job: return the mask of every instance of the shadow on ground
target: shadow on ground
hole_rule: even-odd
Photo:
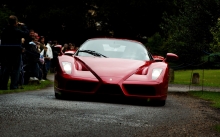
[[[155,106],[159,107],[162,105],[155,100],[139,99],[127,98],[123,96],[119,96],[103,95],[94,95],[90,96],[86,95],[64,95],[60,100],[75,101],[92,102],[108,103],[113,104],[121,104],[126,105],[143,106],[150,106],[155,107]]]

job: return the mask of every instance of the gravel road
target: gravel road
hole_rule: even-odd
[[[167,104],[163,107],[155,107],[136,100],[125,100],[113,98],[99,98],[93,99],[77,98],[73,98],[69,100],[57,100],[54,96],[53,87],[49,87],[45,89],[20,93],[0,95],[0,137],[71,137],[219,137],[220,133],[214,130],[213,126],[220,123],[220,110],[211,108],[209,102],[199,99],[191,97],[185,92],[180,92],[170,91],[168,95]]]

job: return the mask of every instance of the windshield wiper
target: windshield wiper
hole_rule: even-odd
[[[108,57],[104,55],[95,51],[91,50],[80,50],[77,52],[83,52],[88,53],[95,56],[100,56],[98,57],[102,56],[106,58]]]

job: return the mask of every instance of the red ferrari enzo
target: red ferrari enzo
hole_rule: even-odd
[[[166,58],[159,58],[163,60],[158,62],[145,47],[142,43],[136,41],[123,39],[105,38],[93,38],[95,39],[90,39],[83,43],[80,47],[76,52],[61,53],[58,57],[58,62],[55,71],[55,79],[54,83],[55,95],[56,98],[62,98],[64,94],[69,93],[83,94],[92,95],[104,94],[117,95],[121,95],[126,97],[135,98],[145,99],[149,101],[153,100],[157,102],[159,105],[164,106],[166,102],[168,87],[169,68],[167,62],[172,61],[178,59],[178,55],[171,53],[167,53]],[[61,50],[61,46],[57,46]]]

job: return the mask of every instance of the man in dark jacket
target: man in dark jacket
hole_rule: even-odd
[[[39,63],[40,55],[40,54],[37,48],[37,40],[38,39],[34,38],[33,39],[29,44],[29,51],[27,55],[28,55],[28,59],[27,62],[28,60],[27,68],[28,72],[26,73],[30,73],[27,75],[31,78],[28,80],[38,80],[39,76],[39,68],[40,70],[38,63]]]
[[[1,36],[0,55],[1,69],[2,77],[0,81],[0,89],[2,90],[6,90],[8,89],[7,84],[8,86],[9,77],[11,77],[11,80],[10,89],[17,89],[18,87],[19,74],[21,69],[22,53],[24,50],[22,46],[21,45],[21,39],[27,37],[29,33],[28,29],[27,28],[23,23],[19,23],[17,17],[13,15],[12,14],[9,18],[8,22],[9,24],[3,31]]]

